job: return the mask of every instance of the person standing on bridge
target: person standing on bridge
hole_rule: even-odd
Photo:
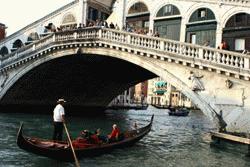
[[[58,141],[62,140],[63,130],[63,124],[65,121],[65,113],[64,108],[63,106],[66,101],[63,99],[58,99],[56,107],[54,108],[53,115],[54,127],[53,140],[58,140]]]

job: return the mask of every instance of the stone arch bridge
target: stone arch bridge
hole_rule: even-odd
[[[10,54],[6,55],[0,59],[0,106],[31,105],[54,105],[55,100],[62,95],[69,101],[69,105],[87,107],[104,107],[117,95],[129,87],[141,81],[159,76],[169,82],[174,86],[179,89],[197,105],[205,114],[211,118],[215,118],[215,114],[222,110],[223,117],[227,124],[229,129],[234,130],[247,131],[250,126],[249,116],[250,112],[250,59],[247,55],[196,45],[164,39],[135,34],[122,31],[94,27],[78,30],[74,30],[54,33],[38,41],[28,45]],[[198,85],[198,88],[193,88]]]

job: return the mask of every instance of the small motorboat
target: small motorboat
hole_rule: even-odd
[[[152,106],[156,107],[154,108],[163,109],[169,109],[169,106],[167,105],[162,105],[156,104],[152,104]]]
[[[173,109],[173,108],[169,110],[169,115],[172,116],[187,116],[188,115],[190,111],[188,109],[184,108],[179,108]]]
[[[28,137],[23,135],[23,124],[21,124],[19,130],[17,134],[17,144],[20,148],[32,153],[42,156],[44,156],[53,159],[63,161],[72,162],[74,161],[74,157],[72,153],[71,147],[69,145],[67,141],[55,141],[46,139],[42,139],[33,137]],[[130,146],[134,144],[141,139],[150,132],[152,126],[154,115],[152,115],[150,123],[146,126],[141,128],[137,128],[133,130],[129,130],[124,132],[123,134],[124,138],[121,140],[110,143],[94,144],[90,144],[83,148],[74,148],[75,153],[78,159],[79,158],[80,159],[84,157],[94,156],[107,153],[114,149],[118,148],[122,148]]]

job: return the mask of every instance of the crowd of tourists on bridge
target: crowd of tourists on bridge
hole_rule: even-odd
[[[132,27],[128,24],[125,25],[121,28],[119,27],[117,23],[110,22],[109,24],[106,20],[102,20],[98,19],[95,21],[92,20],[88,21],[86,25],[81,23],[77,24],[65,25],[66,26],[61,25],[60,27],[56,27],[53,23],[50,23],[46,26],[45,27],[44,33],[55,32],[65,31],[72,30],[81,29],[91,27],[97,27],[108,28],[112,29],[125,31],[149,36],[160,37],[159,33],[157,31],[155,32],[154,33],[152,29],[149,30],[149,32],[147,28],[136,28]]]
[[[50,23],[46,26],[45,27],[44,33],[52,32],[56,32],[72,30],[80,29],[90,27],[98,27],[109,28],[113,29],[120,30],[119,26],[118,25],[113,23],[113,22],[108,23],[106,20],[101,20],[97,19],[96,21],[88,21],[87,24],[84,24],[80,23],[77,25],[78,24],[64,25],[59,26],[61,27],[57,27],[52,23]]]

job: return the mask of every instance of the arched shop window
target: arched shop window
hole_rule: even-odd
[[[170,4],[163,6],[157,13],[156,17],[154,20],[154,32],[159,34],[159,36],[165,38],[179,41],[180,37],[181,18],[179,10],[177,7],[171,4]],[[167,19],[166,17],[167,15]]]
[[[222,38],[229,46],[229,50],[231,50],[241,52],[250,52],[250,14],[244,13],[238,13],[230,17],[226,23],[225,27],[223,29],[223,33]]]
[[[75,24],[76,22],[76,20],[73,14],[66,14],[68,15],[64,16],[62,23],[63,25],[68,24]]]
[[[173,5],[169,4],[170,5],[167,5],[161,8],[157,13],[156,17],[162,17],[166,16],[179,15],[180,13],[177,7]]]
[[[135,3],[135,4],[131,6],[128,12],[128,14],[136,14],[141,13],[148,12],[148,8],[147,7],[144,3],[140,2],[139,2]]]
[[[37,32],[34,32],[30,33],[27,39],[27,41],[34,41],[39,40],[39,36]]]
[[[245,27],[250,26],[250,14],[244,13],[240,13],[236,14],[232,16],[231,16],[227,22],[225,27],[228,28],[243,26]]]
[[[21,48],[23,46],[23,42],[19,39],[17,40],[13,43],[13,48]]]
[[[62,29],[66,30],[73,29],[77,27],[77,24],[75,16],[72,14],[69,14],[65,15],[62,21],[62,23],[60,27]]]
[[[7,47],[3,46],[0,51],[0,55],[5,56],[3,55],[7,55],[9,52]]]
[[[214,14],[210,9],[206,8],[201,8],[197,10],[191,15],[191,16],[189,20],[189,23],[201,21],[208,20],[215,20],[215,16]]]
[[[138,2],[134,4],[129,8],[127,17],[126,18],[126,25],[131,31],[144,32],[148,31],[149,25],[149,18],[150,14],[147,7],[144,3],[140,2]]]
[[[190,18],[189,19],[189,23],[187,23],[186,28],[186,41],[191,43],[194,44],[202,45],[206,46],[215,47],[216,38],[216,34],[217,24],[213,11],[207,8],[200,8],[193,12]]]

